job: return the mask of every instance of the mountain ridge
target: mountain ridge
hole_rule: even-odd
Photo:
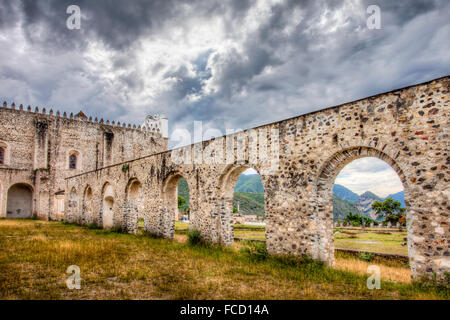
[[[398,201],[405,207],[404,196],[404,192],[402,191],[388,195],[387,197],[381,197],[370,191],[367,191],[359,195],[342,185],[336,184],[333,187],[333,216],[334,220],[340,220],[345,218],[349,213],[358,214],[376,219],[375,213],[371,208],[371,204],[376,200],[382,201],[387,198],[390,197]],[[265,215],[264,206],[264,190],[259,174],[252,174],[250,175],[241,175],[238,179],[234,192],[233,206],[236,207],[239,200],[240,212],[243,214],[252,214]],[[189,206],[189,192],[187,183],[184,179],[180,179],[178,188],[180,197],[181,196],[187,201],[182,210]]]

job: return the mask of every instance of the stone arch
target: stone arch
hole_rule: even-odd
[[[189,190],[192,190],[188,179],[186,179],[187,175],[178,171],[176,171],[169,174],[163,182],[161,191],[162,195],[163,205],[161,208],[161,211],[159,215],[159,219],[160,230],[163,230],[163,236],[168,238],[172,238],[174,233],[174,223],[177,218],[178,214],[178,183],[181,178],[185,178],[186,180],[188,182]]]
[[[389,164],[398,175],[406,190],[407,181],[403,171],[394,159],[384,152],[372,147],[362,146],[357,146],[355,147],[347,148],[334,153],[324,164],[319,170],[316,184],[318,192],[330,187],[329,183],[330,179],[334,181],[339,172],[349,163],[356,159],[364,157],[375,157],[380,159]]]
[[[3,141],[0,141],[0,166],[6,166],[10,165],[10,151],[9,144]]]
[[[260,177],[263,185],[264,191],[266,191],[266,187],[262,176],[257,168],[248,164],[233,164],[226,167],[219,179],[218,188],[218,197],[219,201],[216,205],[212,212],[212,233],[216,235],[215,242],[226,245],[232,245],[234,241],[233,220],[233,203],[234,189],[238,180],[240,175],[247,169],[254,169]],[[267,208],[267,199],[265,195],[265,208]]]
[[[334,183],[336,177],[345,166],[354,160],[365,157],[374,157],[384,161],[396,172],[403,186],[405,199],[407,218],[408,244],[408,254],[410,259],[411,275],[413,275],[415,269],[414,254],[415,250],[414,243],[411,238],[412,236],[412,229],[411,222],[413,220],[409,206],[409,187],[407,179],[400,165],[392,158],[384,152],[372,147],[362,146],[356,146],[341,150],[333,154],[324,164],[320,169],[315,186],[317,194],[317,210],[318,214],[314,218],[316,226],[319,231],[317,244],[319,245],[313,250],[315,257],[320,259],[331,265],[334,264],[333,214],[332,195],[332,190]]]
[[[82,170],[82,155],[79,151],[75,149],[72,149],[68,151],[66,157],[66,168],[71,170],[75,170],[79,171]]]
[[[101,203],[101,215],[99,220],[101,220],[101,225],[106,229],[110,229],[114,227],[114,209],[116,205],[116,199],[115,192],[113,186],[109,182],[105,182],[103,186],[101,196],[102,194]]]
[[[142,183],[136,178],[131,178],[128,182],[125,191],[126,195],[122,210],[123,216],[123,223],[126,230],[131,233],[137,233],[138,227],[138,220],[143,213],[142,188]]]
[[[33,213],[33,195],[34,191],[32,186],[28,184],[24,183],[17,183],[12,185],[8,188],[7,195],[7,218],[28,218],[32,217]]]
[[[89,184],[84,188],[83,199],[81,217],[81,223],[84,224],[92,223],[93,221],[93,193],[92,189]]]
[[[77,221],[78,223],[82,222],[79,220],[81,220],[78,216],[78,196],[77,191],[75,187],[72,187],[69,195],[68,210],[68,215],[67,219],[69,222],[73,222]]]
[[[132,199],[136,200],[140,198],[141,196],[142,185],[140,181],[136,178],[130,178],[128,182],[126,188],[126,198],[128,199]]]

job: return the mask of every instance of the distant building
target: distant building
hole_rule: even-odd
[[[155,153],[167,150],[167,121],[166,117],[148,116],[142,127],[113,121],[88,117],[81,110],[77,115],[50,111],[26,108],[21,105],[17,108],[13,103],[9,109],[5,102],[0,110],[0,217],[15,218],[24,218],[36,216],[46,219],[59,220],[64,218],[65,178]],[[72,206],[82,206],[85,211],[89,211],[93,195],[91,188],[87,187],[83,190],[71,190],[81,200],[71,203]]]

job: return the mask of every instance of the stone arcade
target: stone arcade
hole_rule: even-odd
[[[65,179],[65,189],[59,179],[57,187],[47,175],[56,174],[42,164],[28,165],[27,170],[4,169],[3,189],[14,183],[25,183],[46,196],[35,212],[40,215],[52,208],[52,199],[62,189],[65,198],[64,213],[65,220],[78,223],[95,223],[104,227],[120,226],[131,232],[137,232],[138,215],[144,217],[144,227],[148,232],[169,238],[173,237],[178,179],[186,177],[190,192],[191,227],[199,230],[204,238],[214,243],[229,245],[233,242],[232,213],[233,188],[240,174],[247,168],[252,168],[259,172],[264,186],[267,230],[266,235],[267,248],[270,254],[309,255],[330,265],[334,263],[332,192],[335,177],[344,166],[354,159],[367,156],[380,158],[392,166],[403,183],[407,213],[408,246],[412,278],[437,276],[441,281],[450,270],[449,237],[449,172],[450,158],[448,154],[449,102],[449,76],[436,80],[363,99],[174,150],[164,150],[166,143],[162,136],[153,136],[155,143],[151,144],[143,131],[120,129],[120,139],[114,138],[113,153],[107,158],[108,130],[114,130],[114,126],[81,120],[57,119],[71,124],[71,136],[82,135],[82,141],[93,140],[90,150],[77,150],[83,156],[94,157],[81,172]],[[39,129],[34,117],[29,116],[34,132],[17,132],[16,137],[30,136],[30,145],[19,145],[24,149],[28,147],[28,157],[44,161],[55,161],[53,155],[58,148],[68,149],[57,154],[66,155],[79,144],[73,140],[67,147],[60,143],[40,147],[48,135],[40,133],[62,128],[50,121],[45,129]],[[230,150],[234,151],[232,161],[217,162],[192,160],[196,152],[211,149],[227,155]],[[270,158],[278,160],[275,171],[271,162],[253,155],[258,154],[254,147],[270,149]],[[142,152],[131,152],[150,145],[154,154],[142,157]],[[91,127],[94,132],[87,138],[80,129],[79,125]],[[74,171],[65,168],[60,174],[66,176]],[[2,117],[2,126],[14,120]],[[236,152],[241,144],[245,152],[239,156]],[[2,114],[12,114],[17,111],[4,109]],[[58,160],[60,169],[64,168],[64,159]],[[2,139],[13,149],[12,140]],[[180,155],[186,158],[184,162],[175,161]],[[129,151],[120,157],[121,148]],[[2,199],[6,198],[6,190],[2,189]],[[38,169],[32,178],[34,168]]]

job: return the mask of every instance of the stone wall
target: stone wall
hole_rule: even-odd
[[[102,190],[106,184],[111,185],[115,192],[114,224],[120,226],[124,217],[130,215],[125,204],[127,185],[132,180],[138,180],[142,186],[139,201],[144,211],[145,229],[149,232],[172,238],[176,207],[176,183],[181,176],[187,179],[190,193],[191,228],[198,229],[206,240],[227,245],[233,242],[232,217],[232,204],[233,190],[240,173],[250,167],[259,172],[265,190],[266,230],[266,244],[270,254],[308,255],[333,266],[334,260],[332,194],[334,179],[342,168],[352,160],[362,157],[377,157],[387,162],[398,174],[404,186],[407,215],[408,245],[412,278],[435,275],[441,280],[450,269],[449,242],[449,177],[448,132],[450,115],[449,102],[449,76],[432,81],[382,94],[193,145],[77,175],[66,179],[66,190],[75,190],[79,199],[88,185],[93,190],[94,214],[101,213]],[[128,221],[126,225],[132,233],[134,229]],[[66,204],[71,200],[66,192]]]
[[[93,170],[116,163],[137,158],[165,150],[167,150],[167,138],[162,137],[161,133],[153,131],[149,129],[143,130],[134,126],[101,120],[88,118],[81,112],[75,116],[57,113],[47,112],[44,108],[41,112],[36,108],[33,113],[30,107],[27,111],[21,106],[17,108],[14,104],[9,107],[5,103],[0,110],[0,147],[6,148],[6,155],[4,164],[0,164],[0,217],[6,217],[7,199],[7,191],[14,183],[25,183],[33,189],[33,214],[43,218],[54,219],[62,219],[64,213],[61,200],[65,191],[65,177],[79,173]],[[75,169],[69,169],[69,156],[73,153],[77,154],[77,165]]]

